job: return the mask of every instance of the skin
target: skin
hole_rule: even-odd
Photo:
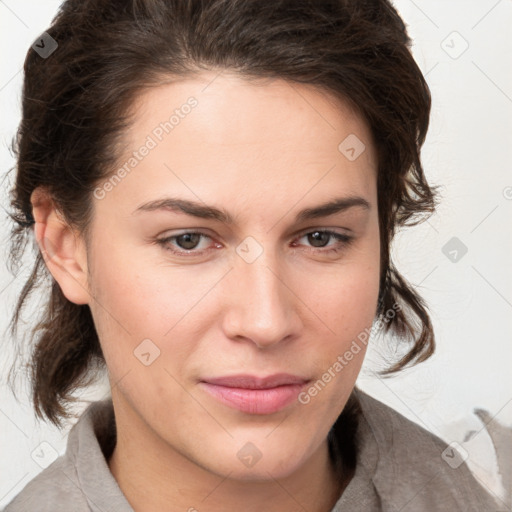
[[[365,328],[370,328],[377,308],[380,254],[376,178],[376,157],[368,126],[345,103],[314,87],[277,80],[252,84],[233,74],[204,72],[194,78],[166,84],[143,92],[135,102],[133,124],[124,135],[125,151],[120,166],[145,142],[148,135],[191,95],[199,103],[127,176],[100,199],[92,198],[94,211],[89,242],[65,223],[49,197],[39,188],[32,197],[36,236],[48,267],[69,301],[90,306],[108,368],[117,427],[117,444],[107,465],[136,511],[231,510],[266,511],[330,511],[346,484],[335,477],[327,452],[327,435],[350,395],[364,358],[364,347],[306,406],[296,401],[272,415],[245,413],[222,404],[201,389],[200,379],[243,373],[264,376],[284,371],[317,381]],[[169,210],[134,212],[140,205],[169,195],[223,208],[234,217],[233,225]],[[345,196],[361,196],[371,208],[353,207],[334,215],[296,222],[296,212]],[[179,238],[160,246],[154,240],[198,230],[207,235],[191,249],[203,255],[181,256],[171,253],[194,246]],[[337,147],[349,134],[355,134],[367,148],[352,162]],[[249,235],[264,251],[250,264],[235,251]],[[251,468],[242,463],[236,453],[250,441],[262,456]],[[324,228],[354,237],[348,246],[329,236],[319,242],[307,234]],[[150,353],[160,355],[147,366],[133,354],[144,339],[151,339]],[[340,252],[325,252],[337,246]]]

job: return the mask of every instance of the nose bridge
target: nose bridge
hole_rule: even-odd
[[[285,280],[274,250],[260,248],[259,255],[255,252],[257,248],[248,241],[248,246],[241,245],[237,250],[238,254],[234,262],[234,269],[230,274],[232,295],[229,300],[231,305],[228,312],[229,335],[235,337],[242,337],[250,339],[259,346],[267,346],[277,343],[282,339],[292,333],[297,324],[293,324],[295,317],[293,295],[285,284]]]

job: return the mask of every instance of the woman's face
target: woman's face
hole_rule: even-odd
[[[370,327],[377,308],[380,254],[376,188],[377,162],[367,126],[344,105],[314,87],[277,81],[251,84],[233,75],[205,73],[195,79],[166,84],[146,92],[137,99],[135,121],[125,135],[126,150],[115,179],[99,184],[94,194],[94,215],[87,255],[89,303],[106,360],[120,435],[137,443],[143,453],[183,457],[210,472],[243,479],[279,478],[290,474],[317,453],[349,397],[364,358],[364,345],[350,349],[358,334]],[[243,374],[261,378],[284,372],[309,382],[272,391],[233,391],[204,381]],[[345,208],[317,210],[323,204],[350,199]]]

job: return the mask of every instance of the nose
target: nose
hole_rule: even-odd
[[[296,336],[301,325],[298,308],[299,300],[293,292],[293,285],[289,276],[270,254],[264,252],[255,262],[249,263],[240,258],[235,261],[233,270],[229,274],[224,284],[226,293],[224,306],[227,306],[223,317],[224,331],[229,338],[235,340],[249,340],[259,348],[267,348]]]

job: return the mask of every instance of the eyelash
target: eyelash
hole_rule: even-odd
[[[327,234],[339,241],[339,245],[327,249],[323,248],[310,248],[309,251],[315,253],[331,254],[340,252],[352,243],[354,237],[329,230],[321,229],[317,229],[305,232],[298,236],[298,239],[302,238],[310,234],[317,233],[322,233]],[[186,231],[186,232],[156,240],[156,243],[161,246],[165,250],[169,251],[178,256],[200,256],[211,249],[205,249],[197,252],[195,249],[188,250],[177,250],[169,248],[169,243],[182,236],[187,234],[200,235],[201,237],[212,238],[204,233],[197,231]]]

